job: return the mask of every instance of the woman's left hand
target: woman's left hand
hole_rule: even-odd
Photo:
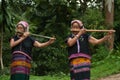
[[[110,31],[104,36],[106,40],[111,39],[113,32],[114,31]]]
[[[53,37],[49,39],[49,43],[51,44],[55,42],[54,41],[57,39]]]

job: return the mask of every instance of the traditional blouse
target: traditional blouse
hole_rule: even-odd
[[[12,49],[12,53],[15,51],[20,51],[25,53],[30,56],[31,56],[31,52],[33,47],[34,41],[35,43],[35,39],[29,36],[20,43],[14,47]],[[18,40],[20,38],[17,36],[15,36],[13,37],[14,41]]]
[[[67,47],[68,51],[69,59],[75,58],[78,57],[82,57],[91,58],[90,49],[89,48],[89,44],[88,40],[90,35],[88,34],[85,34],[81,35],[79,39],[78,38],[76,42],[73,46]],[[68,38],[74,38],[74,35],[72,34],[70,34],[66,40],[65,42],[67,43]]]

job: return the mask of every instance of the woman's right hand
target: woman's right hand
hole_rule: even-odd
[[[22,36],[24,38],[28,37],[30,34],[30,32],[24,32]]]
[[[84,28],[80,29],[80,30],[78,34],[79,35],[85,34],[86,33],[86,29]]]

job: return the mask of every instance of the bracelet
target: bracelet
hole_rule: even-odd
[[[77,39],[79,36],[80,35],[76,35]]]

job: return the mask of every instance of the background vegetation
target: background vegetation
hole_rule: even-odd
[[[31,73],[33,75],[50,75],[46,77],[47,79],[41,76],[41,80],[44,78],[44,80],[68,80],[69,74],[68,60],[67,57],[66,45],[64,42],[69,33],[70,25],[71,20],[75,19],[79,19],[83,21],[86,28],[91,29],[107,29],[104,24],[104,12],[103,1],[99,0],[83,0],[85,2],[77,2],[82,0],[2,0],[4,2],[4,6],[0,6],[0,11],[2,11],[0,14],[0,25],[6,25],[4,26],[3,41],[3,60],[5,68],[5,69],[0,71],[0,75],[3,75],[3,77],[0,77],[0,80],[5,76],[6,76],[6,80],[9,78],[5,75],[8,74],[9,76],[9,68],[11,60],[11,52],[9,46],[9,39],[13,36],[15,31],[14,30],[16,25],[18,21],[22,20],[26,20],[29,23],[30,27],[30,32],[37,34],[40,34],[48,36],[54,36],[57,38],[56,42],[48,47],[43,48],[39,49],[33,48],[32,59],[33,57]],[[92,65],[92,78],[94,79],[105,76],[115,73],[118,73],[120,70],[119,66],[120,56],[119,58],[120,52],[120,34],[119,36],[120,28],[120,14],[120,2],[119,0],[115,0],[114,24],[114,28],[116,31],[115,36],[115,40],[114,49],[111,53],[106,47],[106,43],[100,44],[102,45],[92,46],[91,44],[91,50],[93,54]],[[97,38],[100,38],[106,34],[104,33],[90,33]],[[47,41],[48,40],[43,38],[39,38],[35,38],[41,42]],[[63,75],[63,79],[59,79],[62,77],[59,75]],[[32,80],[37,77],[32,76]],[[112,68],[116,65],[116,69]],[[0,2],[0,5],[2,5],[2,2]],[[2,16],[4,13],[4,19]],[[3,18],[4,22],[3,24],[2,20]],[[113,62],[113,64],[110,63]],[[103,73],[104,70],[104,75]]]

